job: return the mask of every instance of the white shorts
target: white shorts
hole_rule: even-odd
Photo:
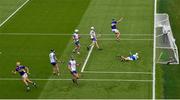
[[[112,29],[112,32],[117,33],[119,33],[119,30],[117,29]]]
[[[22,74],[22,78],[27,78],[28,76],[26,72],[23,76]]]

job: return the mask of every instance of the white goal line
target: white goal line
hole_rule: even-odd
[[[141,80],[131,79],[133,80],[125,79],[79,79],[77,80],[84,81],[96,81],[111,82],[152,82],[152,80]],[[43,78],[45,79],[41,78],[31,78],[32,80],[41,81],[70,81],[73,79],[54,79],[56,78],[52,79],[47,79]],[[22,80],[20,78],[0,78],[0,81],[11,81]]]
[[[99,74],[143,74],[152,75],[152,72],[109,72],[95,71],[85,71],[82,73],[86,73]]]

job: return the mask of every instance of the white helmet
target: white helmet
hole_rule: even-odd
[[[138,53],[134,54],[138,56]]]
[[[76,32],[76,33],[80,31],[77,29],[75,29],[74,32]]]
[[[20,64],[20,62],[16,62],[16,66],[19,66]]]
[[[92,26],[91,29],[92,30],[96,29]]]

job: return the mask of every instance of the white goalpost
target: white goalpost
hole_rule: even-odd
[[[179,62],[178,49],[176,45],[174,36],[173,35],[170,23],[168,14],[156,14],[156,26],[155,24],[156,30],[156,63],[163,64],[179,64]]]

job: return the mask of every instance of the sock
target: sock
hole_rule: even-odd
[[[72,79],[73,83],[75,83],[75,81],[76,80]]]
[[[29,85],[26,85],[26,86],[27,91],[31,90],[30,89]]]
[[[35,88],[37,88],[36,82],[35,84],[34,82],[32,83]]]

